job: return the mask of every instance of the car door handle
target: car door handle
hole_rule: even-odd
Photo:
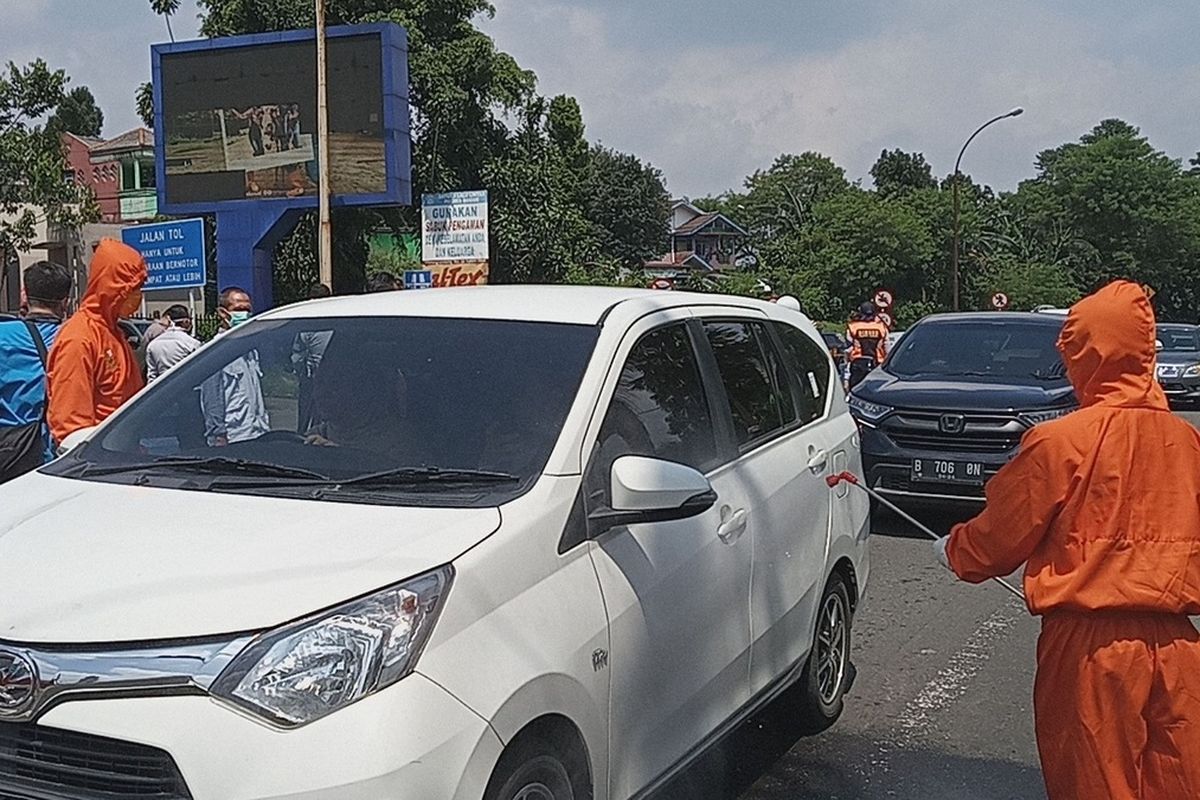
[[[823,449],[810,448],[809,452],[808,467],[811,471],[816,472],[822,471],[828,463],[828,453]]]
[[[718,537],[726,544],[732,544],[738,540],[746,530],[748,522],[748,512],[744,509],[739,509],[727,515],[723,514],[723,520],[717,530]]]

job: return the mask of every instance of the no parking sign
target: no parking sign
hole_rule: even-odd
[[[992,304],[994,308],[1001,311],[1006,310],[1009,305],[1009,298],[1004,292],[997,292],[992,298]]]

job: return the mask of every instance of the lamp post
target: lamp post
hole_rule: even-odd
[[[959,253],[960,191],[959,186],[961,177],[960,170],[961,161],[967,148],[979,133],[989,126],[1001,120],[1012,117],[1017,117],[1023,113],[1023,108],[1017,107],[1006,113],[995,117],[986,122],[973,132],[964,144],[957,157],[954,169],[953,196],[953,240],[952,263],[952,288],[953,308],[956,312],[960,310],[959,265]]]
[[[333,290],[332,269],[332,229],[330,213],[329,152],[328,134],[329,130],[327,96],[327,53],[325,0],[316,0],[315,8],[317,48],[317,128],[319,212],[318,260],[319,282]]]

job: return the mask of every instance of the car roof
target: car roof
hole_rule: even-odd
[[[1063,318],[1057,315],[1034,312],[995,312],[964,312],[936,314],[925,317],[921,322],[926,323],[932,322],[953,324],[954,323],[981,322],[1016,322],[1061,327],[1064,322]]]
[[[501,286],[459,287],[430,290],[407,290],[317,299],[284,306],[265,313],[259,318],[282,319],[327,317],[406,316],[487,319],[596,325],[618,308],[638,316],[656,311],[685,306],[727,306],[767,310],[777,308],[773,303],[734,296],[657,290],[580,286],[505,285]]]

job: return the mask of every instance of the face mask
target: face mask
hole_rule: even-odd
[[[137,290],[124,299],[119,310],[121,317],[128,317],[136,313],[140,309],[142,300],[142,294],[141,290]]]
[[[229,323],[230,327],[237,327],[250,319],[250,311],[231,311],[229,314]]]

